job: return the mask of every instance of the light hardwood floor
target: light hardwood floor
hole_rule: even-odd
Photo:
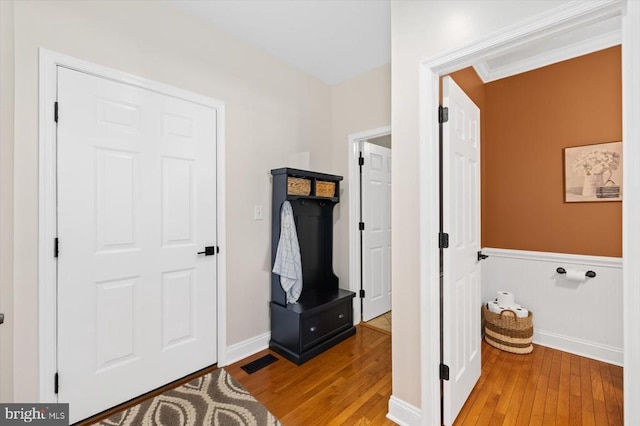
[[[391,337],[389,333],[358,325],[357,334],[299,367],[267,349],[225,368],[231,374],[255,397],[287,426],[362,425],[394,425],[386,416],[391,390]],[[453,426],[518,425],[622,425],[623,402],[622,387],[622,368],[537,345],[531,355],[516,355],[498,350],[482,342],[483,365],[481,377]],[[196,375],[211,371],[214,366],[101,414],[80,424],[88,425],[185,382]],[[250,375],[239,367],[266,354],[273,353],[280,360]]]
[[[517,355],[501,351],[482,342],[482,375],[456,420],[454,426],[492,425],[623,425],[622,368],[601,362],[545,347],[536,345],[531,355]]]
[[[365,323],[360,323],[363,325],[376,328],[384,331],[388,333],[391,333],[392,316],[392,312],[390,311],[375,318],[374,318],[369,321]]]
[[[368,327],[359,326],[356,335],[299,367],[275,353],[266,350],[225,368],[262,403],[287,426],[342,425],[393,425],[385,416],[391,391],[391,335]],[[481,377],[455,422],[454,426],[517,425],[622,425],[622,368],[537,345],[531,355],[517,355],[498,350],[482,342],[483,369]],[[239,367],[267,353],[273,353],[280,360],[250,376]]]
[[[287,426],[338,425],[394,425],[386,416],[391,390],[391,338],[389,334],[370,328],[357,326],[357,332],[354,336],[298,367],[278,354],[267,350],[224,368],[237,380],[261,403]],[[267,353],[273,353],[280,360],[250,375],[241,370],[241,366]]]

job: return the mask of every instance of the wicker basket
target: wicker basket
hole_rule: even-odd
[[[335,197],[335,182],[316,181],[315,188],[315,195],[322,197]]]
[[[309,196],[311,191],[311,181],[308,179],[299,178],[291,177],[287,177],[287,195],[298,195]]]
[[[499,349],[509,352],[519,354],[527,354],[533,352],[532,338],[533,340],[533,315],[530,311],[528,316],[523,318],[518,318],[513,310],[505,310],[498,314],[490,312],[485,304],[483,305],[482,311],[484,322],[485,339],[488,344]]]

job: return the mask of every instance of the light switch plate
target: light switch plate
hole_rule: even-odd
[[[260,205],[255,205],[254,208],[254,220],[263,220],[263,215],[262,206]]]

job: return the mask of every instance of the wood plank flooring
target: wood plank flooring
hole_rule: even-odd
[[[545,347],[536,345],[531,355],[517,355],[498,350],[482,342],[482,374],[453,426],[516,425],[623,425],[622,368],[601,362]]]
[[[224,368],[231,374],[259,401],[287,426],[364,425],[394,425],[386,416],[391,390],[391,335],[370,327],[357,326],[357,334],[301,366],[297,366],[276,353],[266,350]],[[622,368],[537,345],[531,355],[516,355],[498,350],[482,342],[483,365],[481,377],[453,426],[518,425],[623,425]],[[241,366],[266,354],[273,353],[280,360],[250,375],[241,370]],[[188,379],[184,379],[81,423],[88,424],[155,395]]]
[[[238,381],[261,403],[287,426],[336,425],[394,425],[386,416],[391,390],[391,335],[372,328],[357,326],[357,334],[299,367],[275,353],[267,350],[224,368]],[[278,356],[278,361],[250,375],[241,370],[241,366],[268,353]]]
[[[483,367],[481,377],[455,422],[454,426],[519,425],[623,425],[622,368],[538,345],[530,355],[517,355],[498,350],[482,342]],[[252,375],[247,375],[239,367],[271,351],[263,351],[226,369],[286,425],[393,425],[385,416],[391,391],[390,350],[390,336],[368,327],[359,326],[357,335],[298,368],[275,353],[281,360]]]
[[[374,318],[367,322],[360,324],[369,327],[373,327],[386,332],[390,334],[391,332],[392,316],[392,312],[390,311],[383,314],[375,318]]]

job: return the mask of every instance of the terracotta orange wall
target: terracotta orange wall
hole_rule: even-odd
[[[449,75],[456,83],[472,100],[481,110],[481,118],[482,116],[482,110],[484,109],[485,97],[485,85],[475,71],[473,67],[469,67],[453,73]]]
[[[621,202],[564,203],[563,148],[622,140],[621,54],[619,46],[487,84],[483,84],[473,68],[469,67],[450,75],[481,110],[482,246],[487,247],[620,257],[622,253]]]
[[[622,138],[621,50],[618,46],[484,85],[483,125],[482,245],[488,247],[620,257],[622,253],[622,223],[621,202],[564,203],[563,149],[567,147],[618,141]]]

